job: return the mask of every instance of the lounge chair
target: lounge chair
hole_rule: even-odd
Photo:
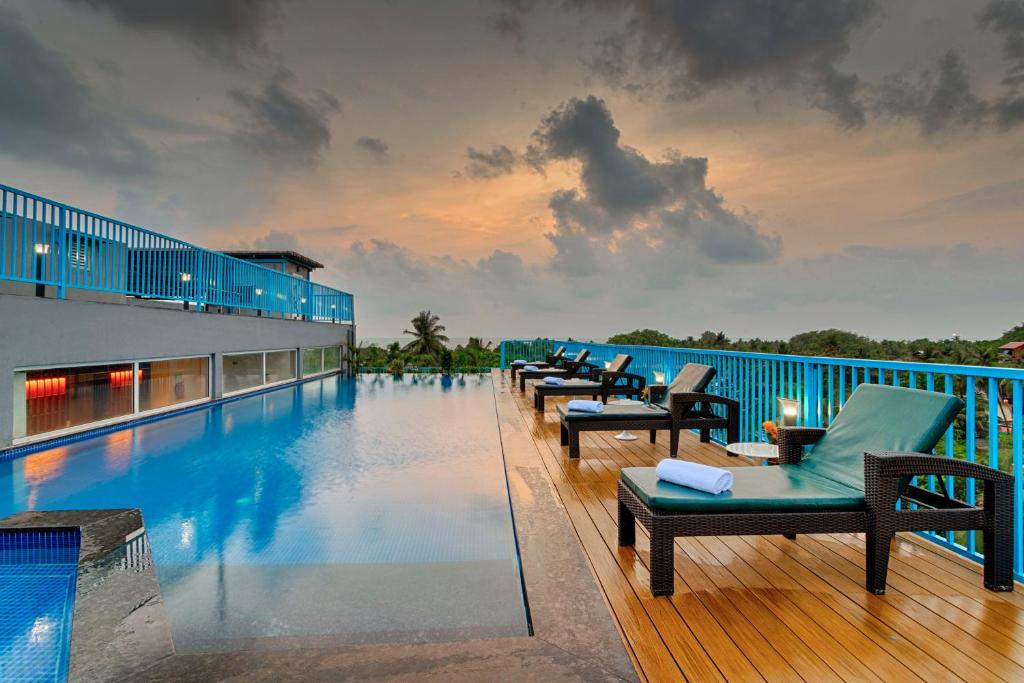
[[[981,465],[949,457],[929,455],[964,405],[960,398],[938,393],[880,385],[860,385],[827,429],[788,427],[779,428],[780,466],[730,468],[734,478],[730,492],[714,495],[658,480],[653,467],[622,468],[618,485],[619,545],[629,546],[635,543],[635,520],[650,531],[650,585],[653,595],[673,594],[673,551],[674,537],[777,534],[866,532],[866,588],[877,595],[885,592],[890,543],[897,531],[977,529],[983,531],[985,588],[995,591],[1013,591],[1013,476]],[[914,475],[969,477],[985,482],[981,508],[951,498],[944,485],[942,495],[912,484]],[[814,444],[806,458],[803,447]]]
[[[588,349],[581,349],[572,360],[564,359],[560,361],[560,367],[549,368],[532,371],[520,370],[518,373],[520,390],[525,392],[526,380],[540,380],[547,376],[559,376],[567,379],[585,375],[591,378],[597,366],[586,361],[590,353]]]
[[[545,408],[545,398],[549,396],[591,396],[595,401],[599,396],[606,404],[609,396],[614,395],[632,397],[641,395],[645,386],[645,377],[624,372],[633,359],[628,354],[618,354],[611,362],[607,370],[596,370],[594,379],[570,378],[562,385],[539,383],[534,385],[534,402],[536,410],[543,413]]]
[[[686,365],[674,379],[661,399],[648,405],[608,405],[600,414],[571,411],[564,405],[558,406],[561,428],[561,444],[568,447],[570,458],[579,458],[579,434],[584,431],[649,430],[651,444],[655,443],[657,430],[670,430],[670,453],[673,458],[678,453],[679,434],[681,430],[696,429],[700,431],[701,442],[709,442],[711,429],[727,429],[729,442],[739,441],[739,405],[738,401],[704,392],[715,375],[715,369],[709,366],[691,363]],[[725,416],[715,414],[712,409],[716,405],[725,406]]]
[[[525,365],[532,365],[539,368],[557,367],[564,358],[566,351],[566,346],[561,346],[552,354],[547,355],[545,361],[528,362],[524,364],[516,364],[514,363],[510,365],[510,374],[513,385],[515,384],[517,372]]]

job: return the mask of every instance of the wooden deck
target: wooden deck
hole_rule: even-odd
[[[615,483],[621,466],[652,465],[667,455],[667,433],[659,436],[659,444],[616,441],[611,433],[591,432],[581,435],[582,458],[572,462],[560,445],[554,400],[543,417],[533,411],[531,388],[524,394],[509,386],[508,376],[494,371],[499,421],[516,429],[502,430],[503,441],[528,432],[573,527],[642,680],[886,681],[1005,680],[1024,681],[1024,591],[993,593],[983,590],[980,567],[913,535],[900,535],[892,555],[887,595],[874,597],[863,589],[863,537],[851,534],[799,536],[795,541],[773,536],[676,539],[676,585],[673,597],[651,597],[648,586],[648,544],[643,528],[638,527],[636,549],[617,547]],[[736,466],[744,463],[726,456],[723,449],[684,435],[679,456],[708,464]]]

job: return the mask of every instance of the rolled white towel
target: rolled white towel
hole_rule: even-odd
[[[570,400],[567,405],[568,410],[578,412],[599,413],[603,412],[604,406],[601,401],[583,400]]]
[[[513,366],[514,365],[525,365],[529,362],[523,359],[517,359],[512,361]]]
[[[733,476],[731,471],[684,460],[670,459],[662,459],[656,467],[656,474],[659,479],[675,484],[717,495],[732,488]]]
[[[525,365],[522,369],[525,371],[530,371],[535,372],[539,370],[538,366],[532,365]]]
[[[566,380],[564,378],[555,376],[548,376],[543,378],[543,382],[547,384],[552,385],[562,386],[566,384]]]

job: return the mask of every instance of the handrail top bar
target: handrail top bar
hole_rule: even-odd
[[[701,348],[599,343],[553,339],[507,339],[501,341],[513,343],[525,343],[548,342],[555,344],[581,344],[591,348],[623,348],[656,351],[672,351],[707,354],[718,356],[807,363],[812,362],[823,365],[856,367],[938,374],[946,374],[1001,379],[1024,380],[1024,369],[985,366],[941,364],[916,362],[799,355],[795,354],[776,354]]]
[[[269,268],[257,263],[230,256],[224,253],[196,245],[177,238],[107,216],[86,210],[58,201],[0,183],[0,190],[71,211],[125,228],[136,230],[154,237],[174,242],[191,249],[212,254],[229,261],[251,267],[260,268],[276,275],[298,281],[304,282],[330,290],[338,294],[352,296],[350,292],[341,290]]]

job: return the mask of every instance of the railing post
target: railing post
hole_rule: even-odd
[[[502,340],[500,343],[500,369],[504,370],[506,367],[506,341]]]
[[[70,257],[66,233],[67,208],[62,206],[58,215],[57,224],[57,246],[58,272],[57,295],[57,299],[64,299],[66,294],[65,287],[66,273],[67,263]]]

